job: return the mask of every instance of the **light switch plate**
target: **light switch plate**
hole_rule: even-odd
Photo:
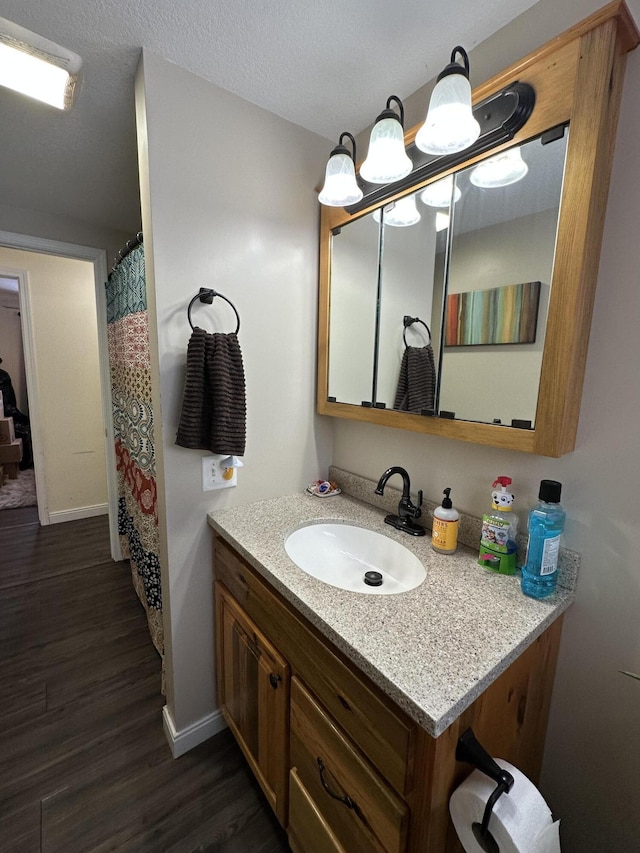
[[[237,474],[235,468],[223,467],[221,463],[229,458],[225,456],[211,455],[202,458],[202,487],[203,491],[222,489],[237,486]]]

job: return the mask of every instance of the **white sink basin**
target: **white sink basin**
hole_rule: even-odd
[[[400,593],[413,589],[424,581],[426,572],[420,560],[406,547],[381,533],[353,525],[331,522],[324,522],[306,525],[292,532],[285,541],[285,550],[296,565],[310,575],[328,584],[342,589],[375,595]],[[366,572],[378,572],[381,576],[381,585],[369,585],[363,580]],[[380,578],[372,578],[377,582]]]

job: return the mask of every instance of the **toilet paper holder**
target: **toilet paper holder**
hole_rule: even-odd
[[[481,825],[475,822],[472,827],[475,838],[486,853],[499,853],[499,848],[488,828],[490,818],[496,803],[502,794],[510,791],[514,784],[514,779],[511,773],[503,769],[498,765],[477,740],[471,728],[468,728],[458,739],[455,756],[457,760],[469,763],[496,782],[497,786],[489,798],[486,804]]]

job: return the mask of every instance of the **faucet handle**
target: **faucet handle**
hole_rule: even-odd
[[[417,519],[421,517],[422,513],[421,509],[423,501],[423,491],[419,489],[418,494],[418,501],[417,505],[414,505],[409,497],[407,507],[408,513],[412,518]]]
[[[414,511],[414,518],[419,519],[422,514],[421,508],[423,503],[423,491],[419,489],[418,494],[418,503]]]

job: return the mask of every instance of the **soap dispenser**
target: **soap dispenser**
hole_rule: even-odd
[[[501,574],[514,575],[516,568],[516,539],[518,519],[512,508],[515,496],[507,490],[512,482],[511,478],[502,475],[494,481],[493,486],[491,511],[483,515],[480,549],[478,563],[486,568]]]
[[[452,488],[448,487],[443,490],[444,497],[440,506],[433,510],[432,546],[435,551],[444,554],[451,554],[456,551],[459,519],[459,513],[453,507],[450,495]]]

